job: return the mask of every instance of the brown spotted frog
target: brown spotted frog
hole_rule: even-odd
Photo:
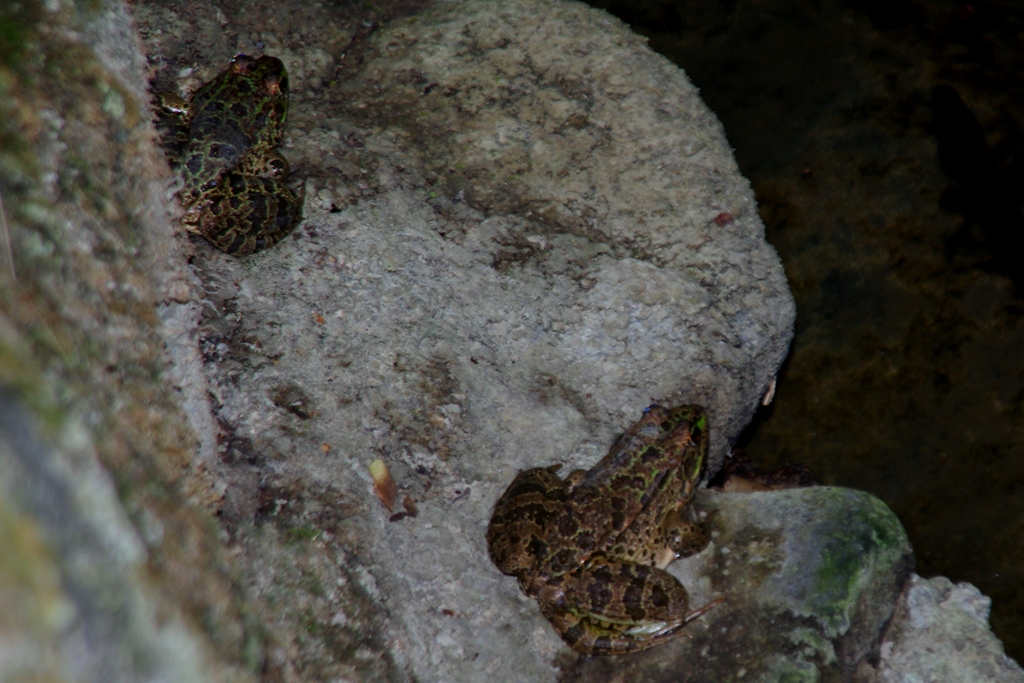
[[[608,454],[589,471],[576,470],[563,480],[554,473],[559,466],[521,470],[496,504],[487,533],[490,556],[503,573],[516,576],[523,591],[537,600],[542,612],[562,638],[577,651],[590,655],[618,654],[646,649],[682,634],[683,626],[715,605],[719,600],[688,614],[687,590],[664,569],[677,558],[701,551],[709,540],[702,526],[687,518],[688,507],[703,473],[707,448],[707,419],[705,409],[694,404],[670,408],[652,404],[640,420],[619,437]]]
[[[288,77],[283,63],[275,57],[265,56],[257,58],[239,53],[223,72],[197,90],[187,102],[167,92],[160,97],[160,127],[164,129],[169,156],[184,181],[180,196],[186,211],[184,222],[187,229],[203,236],[222,251],[237,255],[248,254],[273,245],[290,232],[301,219],[302,199],[282,182],[288,171],[287,161],[277,151],[286,123],[288,104]]]

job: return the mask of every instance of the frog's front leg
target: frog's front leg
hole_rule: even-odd
[[[285,237],[301,219],[302,199],[284,184],[273,179],[228,172],[206,199],[185,216],[190,230],[203,236],[218,248],[230,254],[241,255],[252,253],[273,245]]]
[[[289,175],[290,167],[286,158],[279,151],[273,150],[265,154],[260,155],[250,154],[243,159],[236,170],[238,174],[266,177],[281,181]]]
[[[692,508],[685,506],[667,512],[659,521],[645,510],[638,516],[636,521],[617,538],[615,544],[606,550],[606,554],[613,557],[651,565],[663,570],[676,559],[680,557],[687,557],[703,550],[710,543],[710,537],[706,529],[716,511],[713,511],[703,523],[689,519],[693,514]]]
[[[680,635],[683,626],[709,608],[703,608],[694,613],[688,613],[688,597],[685,588],[670,574],[654,567],[625,560],[615,560],[597,555],[581,569],[547,580],[536,595],[543,614],[567,643],[580,653],[591,655],[617,654],[646,649]]]
[[[675,511],[667,516],[661,527],[666,539],[667,546],[673,551],[676,557],[687,557],[702,551],[710,542],[708,527],[718,510],[711,511],[703,522],[696,522],[685,517],[692,512],[692,507]]]

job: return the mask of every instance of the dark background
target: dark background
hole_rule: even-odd
[[[790,462],[810,465],[826,483],[865,489],[882,498],[901,518],[915,547],[918,574],[971,582],[994,599],[991,624],[1013,658],[1024,662],[1024,250],[1022,244],[1024,181],[1024,3],[883,0],[803,2],[795,0],[593,1],[650,39],[650,46],[683,68],[723,123],[742,172],[752,181],[769,239],[783,260],[798,307],[796,336],[772,406],[762,410],[740,444],[757,464],[770,469]]]

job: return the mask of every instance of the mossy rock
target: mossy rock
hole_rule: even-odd
[[[710,522],[714,542],[701,555],[678,562],[670,568],[688,588],[695,608],[723,596],[726,601],[688,627],[692,638],[682,638],[632,657],[594,659],[580,666],[580,680],[610,680],[627,672],[629,679],[656,681],[715,681],[739,679],[763,681],[847,681],[861,662],[875,659],[883,628],[892,615],[899,593],[913,568],[913,554],[905,532],[891,509],[870,494],[845,488],[815,487],[749,494],[702,491],[695,502],[702,511],[716,511]]]

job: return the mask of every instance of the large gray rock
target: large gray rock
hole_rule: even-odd
[[[701,403],[710,409],[713,471],[760,401],[786,352],[794,313],[779,260],[766,242],[749,185],[738,173],[720,126],[682,73],[609,16],[576,3],[449,3],[384,27],[370,38],[359,71],[315,99],[296,86],[285,148],[307,185],[306,221],[294,238],[251,258],[234,260],[199,244],[193,263],[202,282],[205,315],[200,332],[217,416],[229,444],[222,464],[213,464],[224,494],[219,506],[257,595],[287,621],[315,620],[335,639],[352,639],[351,610],[331,595],[305,594],[300,581],[264,580],[266,568],[302,549],[309,584],[336,586],[338,553],[344,552],[347,577],[388,611],[390,648],[423,680],[470,680],[513,670],[527,680],[553,680],[552,658],[569,652],[545,623],[521,614],[524,599],[488,560],[483,537],[494,501],[520,468],[562,462],[571,468],[591,465],[651,401]],[[367,465],[382,457],[420,513],[394,523],[372,493]],[[268,40],[266,51],[293,63]],[[224,65],[199,65],[210,74]]]
[[[466,278],[484,274],[500,289],[478,297],[483,304],[463,302],[458,289],[474,290],[477,283],[446,282],[468,318],[478,308],[486,322],[466,320],[474,335],[459,335],[499,352],[486,363],[503,376],[521,376],[522,389],[508,386],[505,395],[535,394],[537,380],[562,394],[599,442],[631,422],[651,399],[708,405],[713,426],[710,469],[713,473],[767,388],[788,347],[794,313],[779,261],[766,242],[749,185],[739,174],[720,125],[678,68],[649,50],[641,39],[606,15],[573,3],[529,2],[502,4],[470,2],[444,6],[374,35],[371,56],[358,74],[341,83],[347,109],[376,134],[365,143],[386,150],[375,138],[402,140],[400,157],[387,160],[401,169],[401,185],[419,190],[435,212],[428,222],[451,258],[466,252],[479,262]],[[514,465],[527,463],[524,449],[514,448]],[[460,200],[475,211],[453,210]],[[407,277],[431,287],[428,281],[411,273]],[[524,417],[532,410],[526,406],[513,410]],[[508,322],[494,328],[495,314]]]

